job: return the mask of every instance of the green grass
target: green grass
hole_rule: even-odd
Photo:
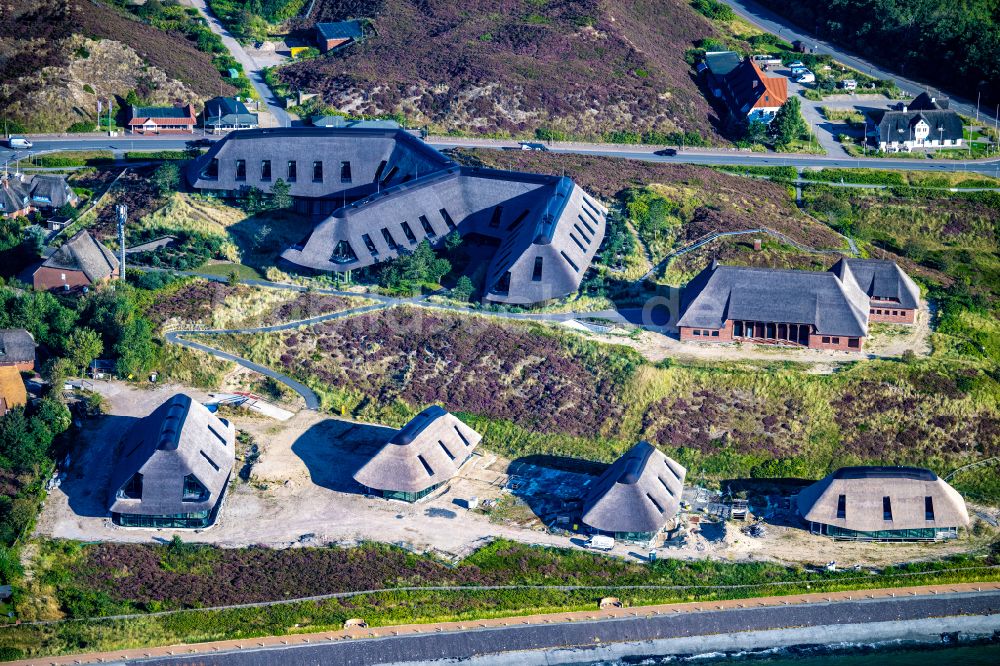
[[[341,629],[346,618],[362,617],[372,626],[507,617],[538,613],[594,609],[603,596],[617,596],[628,606],[744,598],[801,593],[1000,580],[1000,570],[987,568],[994,561],[985,555],[961,556],[939,561],[904,565],[875,572],[816,571],[770,563],[731,563],[706,560],[690,562],[664,558],[649,566],[612,559],[579,550],[532,547],[498,540],[478,550],[456,566],[507,584],[526,585],[578,584],[596,587],[580,590],[533,589],[430,591],[393,591],[312,602],[293,602],[269,607],[222,610],[203,610],[122,620],[83,619],[44,625],[0,626],[0,647],[18,651],[12,656],[27,657],[277,635]],[[58,581],[56,591],[78,589],[67,572],[87,547],[43,550],[48,554],[46,581]],[[196,548],[170,567],[195,579],[211,570],[214,548]],[[408,570],[400,571],[401,583],[421,585],[419,570],[436,565],[431,555],[408,555]],[[622,585],[682,586],[674,589],[624,589]],[[354,549],[358,557],[382,547],[362,546]],[[101,593],[84,589],[74,594],[97,598]],[[306,560],[310,555],[309,548],[296,552]]]
[[[91,151],[66,151],[55,154],[46,154],[31,158],[31,164],[44,168],[72,167],[81,166],[94,166],[113,163],[114,157],[111,151],[99,150]]]
[[[221,263],[207,263],[192,271],[201,274],[217,275],[228,277],[235,271],[240,279],[261,279],[264,277],[254,268],[243,264]]]

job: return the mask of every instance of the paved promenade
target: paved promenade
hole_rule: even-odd
[[[509,618],[345,630],[32,659],[12,662],[16,666],[55,666],[108,663],[219,665],[314,664],[363,665],[439,659],[444,657],[465,658],[503,651],[582,647],[597,644],[655,640],[665,638],[758,631],[796,627],[900,621],[967,615],[996,615],[1000,631],[1000,583],[971,583],[829,593],[804,594],[751,599],[687,603],[548,614]],[[282,650],[279,659],[274,650]]]

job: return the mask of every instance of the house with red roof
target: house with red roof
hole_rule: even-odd
[[[705,75],[712,94],[723,101],[734,116],[749,123],[757,121],[769,124],[774,118],[778,110],[788,99],[787,79],[783,77],[771,77],[766,75],[753,59],[741,59],[737,52],[707,52],[704,61],[699,68]]]
[[[185,106],[165,107],[131,107],[130,116],[128,127],[130,133],[137,134],[186,133],[193,133],[197,120],[194,106],[189,104]]]

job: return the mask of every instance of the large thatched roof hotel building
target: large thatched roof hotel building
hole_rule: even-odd
[[[955,538],[959,527],[967,527],[970,521],[964,500],[956,490],[929,470],[910,467],[844,467],[801,491],[797,499],[799,512],[809,524],[811,532],[828,536],[838,540],[927,541]]]

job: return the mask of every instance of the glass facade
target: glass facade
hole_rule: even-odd
[[[415,502],[425,497],[444,485],[444,482],[433,485],[428,488],[418,492],[413,492],[393,491],[385,490],[381,491],[382,495],[385,499],[393,499],[402,500],[408,502]]]
[[[646,543],[652,540],[656,533],[654,532],[616,532],[612,534],[616,541],[642,543]]]
[[[851,530],[825,524],[813,523],[811,531],[816,534],[821,534],[837,540],[880,541],[930,541],[957,538],[957,528],[934,528],[936,527],[893,530],[882,530],[870,532]]]
[[[125,527],[158,528],[205,528],[213,522],[213,512],[206,510],[201,512],[166,515],[148,515],[113,513],[111,518],[115,524]]]

